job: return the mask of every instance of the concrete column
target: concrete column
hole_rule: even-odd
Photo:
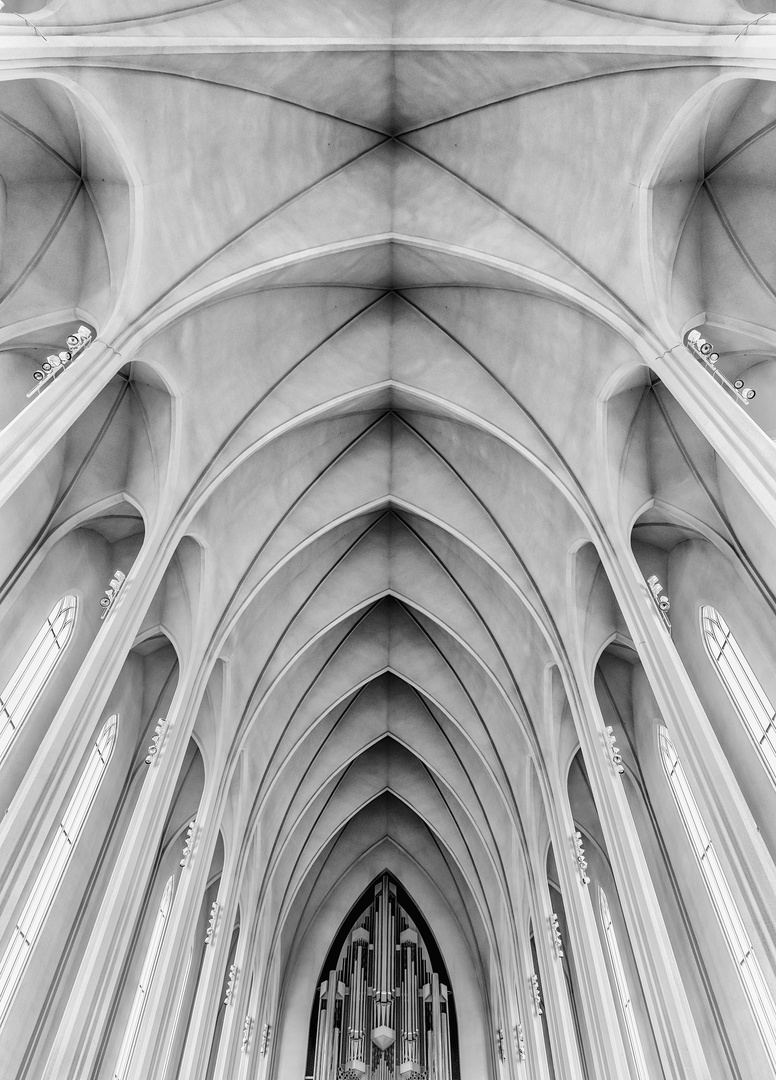
[[[583,1013],[594,1059],[591,1063],[592,1074],[597,1078],[609,1077],[613,1080],[623,1080],[630,1075],[628,1060],[619,1025],[616,1021],[617,1009],[608,974],[588,890],[582,883],[571,854],[574,823],[563,779],[558,776],[556,790],[546,805],[565,913],[573,951],[580,1008]]]
[[[168,714],[167,742],[160,761],[148,773],[140,794],[110,881],[59,1027],[55,1047],[46,1064],[41,1080],[74,1080],[90,1074],[96,1062],[121,978],[121,958],[125,957],[130,949],[147,882],[151,876],[163,826],[174,796],[177,781],[204,686],[194,667],[181,670],[181,678]]]
[[[537,1014],[530,985],[530,976],[533,971],[533,960],[527,935],[521,935],[521,939],[517,943],[519,972],[518,983],[518,997],[526,1044],[526,1059],[521,1067],[523,1071],[518,1073],[519,1080],[549,1080],[550,1074],[546,1054],[541,1017]]]
[[[36,755],[34,768],[28,770],[0,827],[0,909],[6,911],[13,907],[15,894],[24,889],[39,838],[55,827],[62,800],[62,794],[74,781],[93,737],[93,718],[101,714],[125,662],[146,612],[154,597],[175,548],[174,544],[165,544],[157,532],[148,536],[129,573],[112,611],[102,625],[86,657],[50,725]],[[73,718],[84,718],[84,722],[75,722]]]
[[[597,807],[641,979],[664,1073],[676,1080],[708,1080],[709,1073],[700,1036],[696,1027],[659,903],[622,784],[606,752],[604,738],[605,725],[598,704],[591,673],[574,687],[569,699],[575,718],[592,791]]]
[[[239,878],[243,865],[237,861],[237,846],[233,843],[227,846],[227,860],[222,871],[217,901],[221,906],[218,926],[213,946],[207,949],[199,983],[192,1007],[189,1035],[181,1056],[180,1076],[196,1080],[204,1080],[210,1055],[216,1017],[221,999],[239,893]]]
[[[539,974],[544,998],[543,1007],[547,1019],[557,1075],[567,1080],[584,1080],[575,1034],[574,1024],[562,969],[551,944],[549,927],[550,905],[546,879],[546,869],[541,865],[543,861],[538,851],[533,851],[534,879],[531,891],[532,920],[535,946],[540,968]]]
[[[662,713],[701,803],[707,822],[720,844],[718,853],[728,867],[751,919],[768,949],[773,939],[774,924],[769,914],[776,908],[776,871],[769,853],[720,746],[694,687],[653,603],[631,551],[620,537],[614,559],[608,560],[607,569],[621,609],[630,629],[645,671]],[[770,963],[776,960],[771,946]]]
[[[222,1031],[214,1075],[214,1080],[229,1080],[236,1075],[239,1066],[240,1044],[245,1014],[244,1006],[247,998],[243,997],[243,989],[249,976],[246,971],[247,951],[245,940],[241,932],[235,960],[238,971],[238,983],[236,993],[227,1009]]]
[[[210,770],[210,780],[202,796],[196,818],[194,847],[187,863],[181,872],[170,921],[167,927],[160,955],[146,1003],[141,1033],[130,1067],[129,1080],[163,1080],[164,1048],[173,1034],[171,1027],[175,1018],[169,1007],[181,991],[186,966],[185,962],[197,922],[207,884],[207,877],[218,836],[228,782],[224,785],[220,768]],[[205,965],[208,971],[212,969],[212,948],[205,955]]]
[[[776,528],[776,445],[759,427],[742,406],[729,397],[682,344],[673,342],[667,345],[664,354],[650,361],[650,365],[677,401],[752,497]]]

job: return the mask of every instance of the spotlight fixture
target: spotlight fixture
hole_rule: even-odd
[[[670,609],[670,601],[667,595],[663,591],[663,587],[656,575],[653,574],[646,580],[653,598],[666,628],[671,632],[671,624],[667,613]]]
[[[158,756],[166,728],[167,724],[166,718],[160,718],[157,723],[155,731],[151,743],[148,748],[145,763],[151,765]]]
[[[573,838],[576,860],[581,879],[582,885],[586,886],[590,883],[590,879],[587,874],[587,861],[585,857],[585,852],[582,835],[579,831],[575,831]]]
[[[693,329],[688,334],[685,340],[687,346],[693,354],[722,386],[733,397],[740,403],[746,405],[756,396],[756,392],[752,388],[746,387],[743,380],[738,379],[731,383],[716,367],[720,357],[711,342],[704,338],[697,329]]]
[[[40,368],[33,371],[33,378],[38,385],[32,388],[27,394],[28,398],[38,394],[69,366],[83,351],[92,341],[92,333],[87,326],[81,325],[76,331],[67,337],[65,349],[47,356]]]
[[[105,591],[104,595],[100,600],[100,605],[104,610],[100,621],[104,620],[112,608],[121,589],[126,579],[126,574],[117,568],[113,574],[108,587]]]
[[[193,851],[196,826],[196,822],[193,818],[189,824],[186,836],[182,859],[180,861],[180,865],[183,869],[188,865]]]
[[[612,726],[610,725],[605,728],[605,741],[609,757],[616,771],[621,774],[624,772],[621,753],[619,748],[616,744],[616,738]]]

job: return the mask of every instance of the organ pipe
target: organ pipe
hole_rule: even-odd
[[[433,968],[419,930],[398,899],[396,887],[386,873],[375,887],[371,903],[348,933],[335,967],[324,976],[317,993],[313,1080],[459,1080],[453,1061],[449,1017],[450,989]]]

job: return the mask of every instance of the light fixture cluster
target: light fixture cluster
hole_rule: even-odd
[[[224,1005],[228,1007],[231,1005],[236,985],[238,970],[236,965],[232,964],[229,969],[227,984],[224,1001]]]
[[[647,579],[647,583],[653,598],[664,624],[669,632],[671,632],[671,623],[667,613],[670,609],[670,600],[663,590],[663,587],[657,576],[653,574]]]
[[[189,864],[193,850],[194,844],[196,825],[196,819],[192,819],[189,824],[185,840],[183,855],[180,861],[180,865],[183,869]]]
[[[122,571],[116,568],[110,580],[109,585],[99,603],[104,610],[100,620],[103,621],[112,608],[121,589],[126,579],[126,574]]]
[[[267,1054],[269,1047],[271,1029],[271,1025],[266,1022],[263,1026],[260,1047],[260,1054],[263,1058]]]
[[[33,378],[37,384],[27,395],[28,398],[37,394],[55,379],[92,341],[92,333],[87,326],[81,325],[75,332],[66,338],[66,348],[56,353],[48,355],[40,368],[33,371]]]
[[[693,329],[686,337],[686,344],[693,354],[725,389],[732,396],[741,404],[746,405],[756,396],[755,390],[745,385],[743,379],[737,379],[731,383],[716,367],[720,357],[711,342],[704,338],[697,329]]]
[[[542,1015],[541,996],[537,974],[531,972],[530,980],[534,1005],[537,1017]]]
[[[564,954],[558,916],[556,913],[552,912],[549,919],[555,953],[558,959],[562,959]]]
[[[587,862],[583,845],[583,839],[582,835],[579,831],[575,831],[573,838],[576,861],[580,876],[582,885],[586,886],[590,884],[590,879],[587,873]]]
[[[250,1015],[246,1015],[243,1028],[241,1046],[241,1052],[246,1055],[249,1051],[250,1039],[253,1023],[253,1019]]]
[[[158,756],[166,728],[167,724],[166,718],[160,718],[157,723],[151,743],[148,748],[145,763],[151,765]]]
[[[526,1046],[522,1023],[518,1022],[515,1026],[514,1032],[515,1040],[515,1048],[518,1061],[523,1062],[526,1058]]]
[[[218,901],[213,901],[211,906],[205,940],[205,946],[213,945],[215,937],[215,932],[217,927],[220,908]]]
[[[625,771],[622,762],[622,758],[620,750],[616,743],[616,737],[614,733],[613,727],[610,725],[605,728],[605,741],[609,757],[616,771],[621,774]]]

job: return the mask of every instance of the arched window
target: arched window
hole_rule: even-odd
[[[600,915],[616,988],[624,1018],[627,1035],[634,1062],[638,1080],[650,1080],[636,1021],[631,997],[606,895],[599,885],[598,894]]]
[[[715,608],[706,605],[701,608],[701,622],[705,646],[716,671],[755,745],[772,780],[776,784],[776,722],[773,705],[752,670],[726,622]]]
[[[77,601],[75,596],[67,595],[61,598],[48,617],[6,685],[0,693],[0,761],[4,757],[14,737],[30,712],[72,634],[76,612]]]
[[[0,963],[0,1024],[4,1020],[20,982],[27,963],[58,889],[109,762],[115,744],[119,717],[114,714],[105,722],[65,811],[16,925],[11,939]]]
[[[140,977],[122,1042],[114,1075],[114,1080],[124,1080],[134,1051],[148,994],[160,952],[167,923],[172,904],[175,877],[171,875],[166,884],[147,950]]]
[[[776,1008],[737,906],[731,892],[673,743],[665,727],[659,726],[659,738],[662,762],[681,816],[730,951],[738,970],[747,997],[772,1064],[776,1069]]]

